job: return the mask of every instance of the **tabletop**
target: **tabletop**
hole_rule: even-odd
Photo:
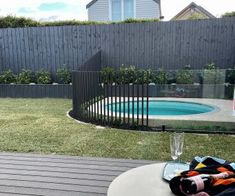
[[[172,196],[174,195],[171,191],[167,182],[162,179],[162,176],[164,168],[166,163],[157,163],[155,164],[147,165],[135,168],[128,171],[122,174],[115,179],[114,180],[110,185],[108,191],[108,196]]]

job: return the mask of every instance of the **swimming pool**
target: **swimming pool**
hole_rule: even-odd
[[[190,102],[177,101],[159,100],[149,100],[148,105],[148,114],[157,116],[172,115],[176,116],[179,115],[185,115],[200,114],[214,111],[216,109],[213,107],[208,105]],[[126,102],[119,102],[107,105],[106,107],[109,111],[114,112],[129,114],[133,114],[134,112],[134,115],[141,114],[142,114],[142,105],[143,107],[143,114],[146,115],[147,113],[147,101],[141,101],[137,102],[135,99],[135,101]]]

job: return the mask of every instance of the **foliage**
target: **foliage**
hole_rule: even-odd
[[[38,25],[41,26],[67,26],[82,25],[94,25],[103,24],[107,24],[106,22],[102,22],[90,21],[86,21],[70,20],[66,20],[62,21],[56,21],[46,22],[42,22]]]
[[[0,83],[6,84],[15,83],[17,79],[17,76],[12,72],[13,71],[9,69],[9,70],[3,72],[0,76]]]
[[[108,67],[103,68],[101,71],[102,82],[108,84],[114,83],[114,82],[118,84],[131,84],[129,83],[136,84],[145,84],[150,83],[155,81],[158,82],[162,82],[164,79],[157,77],[156,76],[153,71],[149,69],[147,70],[137,68],[134,66],[127,66],[121,65],[118,70],[117,68],[116,71],[114,68]]]
[[[112,67],[104,67],[103,69],[102,67],[101,73],[101,77],[102,83],[109,84],[109,83],[113,83],[115,74],[115,69]]]
[[[68,69],[64,67],[65,68],[61,68],[57,69],[57,73],[56,73],[60,81],[65,84],[69,84],[71,81],[71,71]]]
[[[139,84],[148,84],[153,82],[154,75],[153,71],[149,69],[145,70],[143,69],[140,69],[138,70],[137,71],[136,83]]]
[[[39,70],[41,71],[36,72],[36,80],[38,84],[50,84],[52,80],[51,79],[50,73],[49,72],[44,70]]]
[[[177,83],[176,82],[176,71],[174,70],[170,70],[169,72],[168,70],[167,77],[167,84]]]
[[[165,70],[161,68],[162,69],[160,69],[156,72],[155,72],[153,76],[153,80],[152,81],[156,84],[166,84],[168,75],[167,74]]]
[[[137,72],[137,68],[135,66],[131,66],[127,67],[123,65],[122,65],[117,72],[118,78],[118,79],[117,83],[122,84],[134,83],[136,82]]]
[[[235,67],[232,69],[228,69],[226,73],[226,82],[231,84],[235,84]]]
[[[235,15],[235,11],[231,11],[233,12],[227,12],[222,15],[223,19],[225,17],[234,17]]]
[[[29,84],[30,82],[34,82],[33,78],[33,74],[31,70],[29,70],[23,69],[21,73],[20,73],[18,77],[17,82],[21,84]]]
[[[186,66],[182,69],[178,71],[177,70],[176,77],[176,83],[179,84],[192,84],[194,80],[193,77],[193,73],[191,69],[191,66],[189,65],[187,66]]]
[[[40,23],[31,19],[22,17],[7,16],[5,17],[0,17],[0,28],[9,28],[24,27],[39,26]]]
[[[130,18],[123,21],[117,22],[111,22],[114,23],[138,23],[153,22],[157,22],[160,20],[155,18],[149,19],[136,19]]]
[[[29,18],[21,17],[17,17],[9,15],[9,16],[4,17],[0,17],[0,28],[9,28],[26,27],[30,27],[49,26],[63,26],[82,25],[90,25],[109,24],[129,23],[136,23],[151,22],[155,22],[160,20],[156,19],[128,19],[124,21],[116,22],[104,22],[88,21],[68,20],[62,21],[42,22],[36,21]]]
[[[225,72],[222,70],[218,69],[216,65],[214,64],[216,63],[210,63],[206,65],[203,71],[203,83],[206,84],[221,84],[225,82]]]
[[[217,65],[216,67],[215,63],[211,62],[213,63],[209,63],[204,66],[204,69],[209,70],[213,70],[217,69]]]

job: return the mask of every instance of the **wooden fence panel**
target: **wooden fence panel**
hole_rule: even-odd
[[[166,69],[177,69],[189,64],[195,69],[200,69],[208,63],[215,62],[220,68],[228,68],[235,65],[235,18],[222,18],[220,19],[181,21],[160,22],[125,24],[95,25],[87,26],[76,26],[42,27],[18,28],[0,29],[0,72],[8,69],[12,69],[16,73],[25,68],[35,71],[42,69],[50,70],[55,75],[57,68],[62,66],[66,66],[71,69],[76,70],[101,49],[101,62],[102,66],[119,66],[122,64],[156,69],[162,67]]]

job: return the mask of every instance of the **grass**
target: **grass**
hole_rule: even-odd
[[[71,108],[71,100],[63,99],[7,99],[0,99],[0,151],[17,152],[27,152],[51,154],[51,153],[84,156],[108,157],[134,159],[165,160],[170,160],[169,151],[169,133],[151,133],[119,130],[115,129],[98,129],[92,125],[85,125],[79,124],[66,116],[66,112]],[[233,161],[235,160],[235,149],[234,145],[235,141],[235,137],[227,135],[206,135],[186,134],[184,152],[182,158],[185,160],[191,160],[195,155],[203,156],[207,155],[216,156]]]

